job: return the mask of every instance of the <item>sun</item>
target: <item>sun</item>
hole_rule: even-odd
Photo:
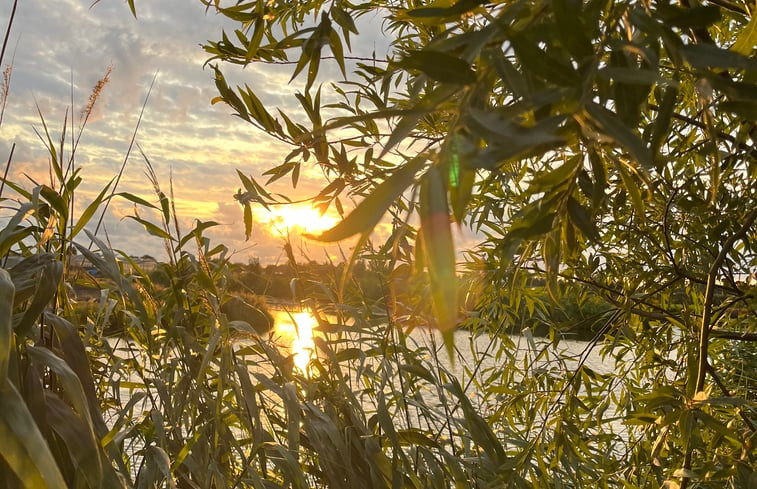
[[[292,204],[274,207],[261,218],[261,221],[268,226],[273,234],[282,237],[290,233],[297,233],[301,234],[306,233],[316,235],[335,226],[339,221],[339,217],[326,213],[321,215],[319,211],[306,204]]]

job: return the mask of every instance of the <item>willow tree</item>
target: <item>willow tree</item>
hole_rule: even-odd
[[[324,210],[335,205],[344,221],[315,239],[335,242],[358,234],[357,256],[382,218],[393,222],[391,241],[381,249],[397,276],[408,271],[427,277],[433,324],[447,333],[461,321],[456,280],[461,265],[476,275],[477,314],[468,323],[496,328],[524,315],[542,315],[551,305],[538,302],[533,293],[534,277],[542,277],[553,301],[567,288],[607,303],[596,319],[603,325],[596,339],[616,361],[618,374],[578,405],[570,400],[584,381],[590,390],[592,373],[577,368],[558,401],[544,410],[550,437],[539,431],[492,469],[493,478],[515,467],[528,467],[526,480],[569,473],[574,480],[599,481],[619,487],[686,486],[714,487],[755,485],[755,356],[757,292],[754,285],[757,175],[757,62],[754,57],[757,32],[754,4],[744,1],[563,0],[350,2],[317,0],[236,2],[203,0],[206,5],[240,24],[237,29],[206,45],[221,101],[254,127],[291,147],[291,152],[264,174],[269,182],[289,176],[295,186],[303,167],[318,167],[326,180],[313,202]],[[252,75],[243,87],[227,81],[230,64],[288,70],[300,109],[287,111],[267,104]],[[582,431],[608,422],[606,398],[612,398],[624,423],[634,427],[623,461],[598,473],[589,462],[601,441]],[[244,206],[246,234],[251,231],[253,205],[271,205],[282,201],[266,190],[260,176],[240,174],[243,187],[235,197]],[[452,226],[468,226],[480,240],[462,265],[456,263]],[[537,409],[538,392],[513,390],[498,399],[506,404],[523,395]],[[379,32],[390,41],[386,52],[361,52]],[[357,203],[352,211],[343,210],[345,197]],[[559,328],[553,324],[552,338],[559,342]]]

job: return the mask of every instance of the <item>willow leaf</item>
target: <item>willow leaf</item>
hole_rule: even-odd
[[[372,230],[392,204],[414,181],[415,174],[419,171],[425,161],[421,158],[417,158],[399,169],[377,187],[345,218],[332,228],[317,236],[306,235],[310,238],[325,242],[333,242],[338,241]]]

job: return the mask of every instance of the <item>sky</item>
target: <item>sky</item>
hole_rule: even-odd
[[[300,238],[296,221],[309,223],[311,233],[321,226],[337,222],[334,214],[322,223],[307,209],[292,219],[255,208],[253,236],[245,242],[241,208],[232,196],[241,185],[236,169],[265,182],[262,171],[282,162],[289,149],[234,116],[225,104],[210,104],[217,94],[211,68],[204,66],[207,56],[200,43],[220,39],[221,30],[235,25],[206,9],[198,0],[143,0],[137,2],[138,19],[133,19],[125,0],[103,0],[91,9],[91,0],[20,0],[18,6],[4,63],[13,62],[9,96],[0,131],[0,159],[7,160],[12,144],[16,145],[8,178],[31,190],[34,182],[49,183],[49,155],[34,130],[43,131],[39,109],[54,141],[60,140],[67,111],[74,114],[75,131],[94,86],[103,78],[109,66],[113,68],[88,120],[74,155],[84,180],[76,196],[79,213],[121,168],[153,77],[158,73],[135,139],[153,165],[161,190],[168,195],[171,185],[182,232],[189,230],[196,219],[221,223],[206,233],[214,244],[226,244],[236,263],[256,259],[265,264],[287,261],[282,248],[284,235],[291,234],[295,249],[304,251],[309,258],[322,262],[328,253],[339,262],[339,251]],[[139,223],[124,217],[133,214],[133,205],[125,200],[114,200],[104,222],[105,235],[113,247],[137,256],[148,254],[164,259],[162,239],[147,235]],[[231,79],[249,83],[269,106],[293,107],[298,83],[288,84],[289,72],[258,64],[230,73]],[[136,147],[131,152],[117,191],[130,192],[155,203],[153,187],[145,173],[144,159]],[[315,195],[324,182],[316,170],[304,171],[295,196]],[[0,22],[6,27],[13,2],[5,0],[0,8]],[[354,50],[376,49],[376,36],[364,46],[353,45]],[[337,76],[336,67],[325,65],[324,77]],[[70,122],[64,152],[70,154]],[[281,184],[274,190],[292,193],[289,185]],[[349,242],[341,247],[349,253]]]

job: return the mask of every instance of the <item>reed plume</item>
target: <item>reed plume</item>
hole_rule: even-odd
[[[113,66],[111,63],[107,68],[104,76],[96,83],[91,92],[87,103],[80,113],[81,125],[85,125],[93,110],[96,102],[105,86],[109,81]]]

